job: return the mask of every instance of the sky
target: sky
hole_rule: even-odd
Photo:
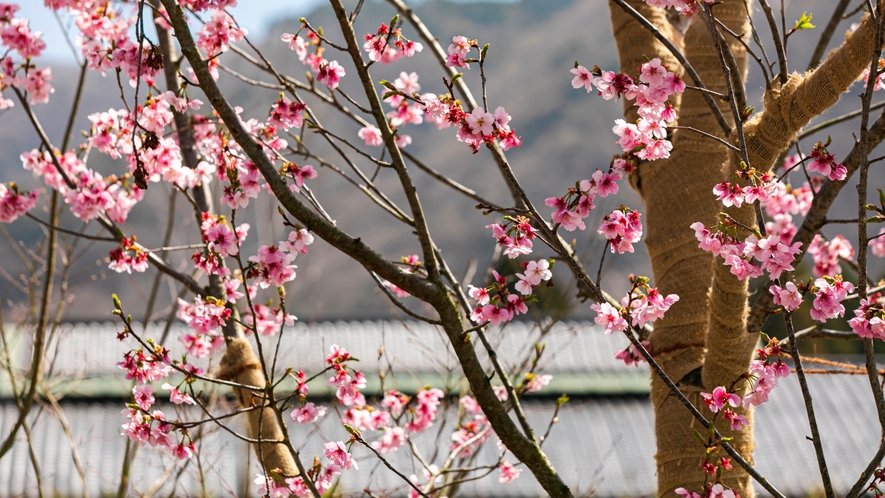
[[[252,33],[259,33],[281,17],[297,17],[307,14],[323,3],[323,0],[240,0],[237,6],[229,10],[240,25]],[[16,17],[28,18],[32,31],[42,31],[47,47],[44,56],[47,62],[73,62],[73,55],[65,40],[57,18],[49,9],[45,8],[41,0],[23,0],[18,3],[21,8]],[[62,15],[62,21],[67,26],[70,21]]]
[[[238,5],[228,10],[238,23],[253,35],[262,33],[267,27],[276,22],[282,17],[297,17],[306,15],[323,4],[325,0],[239,0]],[[16,17],[28,18],[32,31],[42,31],[47,47],[42,59],[47,63],[74,62],[73,55],[66,42],[58,20],[50,10],[44,7],[42,0],[20,0],[18,3],[21,8]],[[477,0],[448,0],[457,3],[469,3]],[[484,0],[498,3],[518,1],[519,0]],[[68,26],[71,21],[63,16],[61,22]],[[406,2],[412,5],[422,2],[413,0]]]

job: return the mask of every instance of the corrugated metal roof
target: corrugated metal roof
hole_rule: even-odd
[[[393,375],[388,375],[388,381],[401,382],[400,389],[411,391],[429,382],[436,384],[456,379],[460,370],[447,338],[439,328],[422,322],[334,322],[307,324],[301,323],[286,328],[282,336],[261,338],[266,351],[272,351],[280,341],[277,375],[282,374],[288,366],[310,373],[321,371],[330,346],[336,343],[361,360],[356,366],[370,377],[369,391],[373,392],[379,387],[371,382],[379,368],[392,368]],[[649,389],[645,369],[627,366],[614,358],[615,353],[629,344],[625,337],[605,335],[593,322],[565,322],[555,324],[543,337],[538,326],[525,323],[514,323],[490,329],[488,335],[505,367],[513,368],[530,355],[535,343],[544,342],[547,348],[539,365],[544,372],[554,374],[553,390],[582,394],[646,393]],[[114,323],[64,324],[46,351],[51,376],[58,379],[76,379],[78,396],[91,396],[122,393],[129,389],[116,364],[126,352],[138,346],[132,337],[121,342],[114,339],[121,327]],[[164,345],[172,351],[171,357],[180,357],[184,350],[177,337],[188,328],[184,324],[175,323]],[[17,365],[28,366],[31,353],[29,341],[25,339],[16,349]],[[143,335],[159,341],[163,330],[162,324],[151,324]],[[0,397],[10,395],[2,380],[4,374],[0,371]],[[482,346],[477,345],[479,359],[486,363],[487,354]],[[208,366],[207,360],[195,360],[198,366]],[[379,349],[383,346],[385,355],[379,363]]]
[[[566,404],[544,449],[567,483],[578,493],[594,489],[597,496],[645,496],[655,492],[653,414],[646,398],[620,398],[584,399]],[[845,492],[875,451],[880,437],[869,386],[864,376],[812,376],[810,380],[834,486]],[[190,459],[179,478],[174,477],[182,466],[150,447],[140,451],[133,472],[131,494],[141,493],[158,484],[162,495],[189,496],[200,493],[200,464],[207,492],[215,496],[243,496],[244,485],[249,487],[258,467],[246,445],[226,433],[207,425],[200,459]],[[796,377],[791,375],[774,391],[770,402],[757,409],[757,469],[789,496],[803,495],[820,488],[812,444],[805,437],[809,431]],[[76,403],[63,406],[85,466],[91,496],[115,492],[126,439],[119,436],[121,404],[96,404]],[[50,408],[32,418],[34,447],[44,471],[44,494],[78,495],[81,484],[72,463],[70,446]],[[0,463],[0,496],[36,496],[36,486],[23,437]],[[360,470],[344,472],[341,482],[342,489],[356,493],[367,487],[378,492],[398,490],[404,494],[401,482],[361,447],[353,450],[360,462]],[[347,439],[348,435],[332,414],[315,427],[291,426],[293,439],[308,461],[321,451],[322,441]],[[497,484],[496,473],[480,481],[464,484],[467,496],[538,496],[542,491],[526,472],[513,484]],[[545,428],[554,409],[549,402],[527,401],[527,414],[534,427]],[[0,433],[8,433],[17,413],[14,403],[0,403]],[[415,472],[405,450],[390,454],[392,463],[407,475]],[[436,427],[415,438],[420,449],[428,456],[435,446]],[[451,411],[445,418],[447,428],[442,439],[445,446],[454,421]],[[491,459],[496,445],[487,444],[479,462]]]
[[[395,368],[418,372],[437,371],[456,368],[457,363],[442,329],[422,322],[354,322],[297,323],[283,332],[280,347],[281,359],[307,371],[321,369],[330,345],[338,344],[362,360],[360,367],[365,371],[377,370],[378,348],[383,345]],[[548,350],[542,363],[558,372],[627,372],[632,371],[614,358],[614,354],[629,344],[625,337],[605,335],[601,328],[590,322],[563,322],[555,324],[542,340],[537,324],[515,322],[503,327],[493,327],[488,334],[501,357],[507,359],[523,358],[539,339],[547,344]],[[122,327],[116,322],[63,325],[58,338],[48,351],[48,358],[56,357],[53,371],[59,375],[99,375],[113,372],[123,353],[135,346],[134,340],[119,342],[113,338]],[[187,327],[177,322],[172,327],[166,346],[177,356],[184,351],[177,338]],[[163,328],[162,324],[151,324],[144,335],[159,341]],[[279,337],[262,338],[262,343],[274,347]],[[65,354],[55,354],[60,348]],[[480,351],[481,359],[485,357],[484,351]]]

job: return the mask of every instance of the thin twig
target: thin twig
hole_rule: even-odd
[[[771,8],[767,0],[759,0],[761,6],[768,22],[771,33],[774,43],[778,59],[779,69],[779,78],[781,86],[786,84],[788,76],[787,69],[786,51]]]
[[[807,383],[807,379],[804,373],[792,320],[792,313],[784,309],[784,322],[790,341],[790,351],[799,382],[810,428],[812,435],[812,440],[825,493],[828,498],[836,498],[834,493],[825,457],[820,432],[817,423],[814,411],[812,397]]]
[[[425,498],[429,498],[414,482],[391,465],[389,461],[382,455],[371,445],[363,439],[359,431],[349,427],[347,428],[355,440],[370,450],[385,466],[409,485],[416,493]]]

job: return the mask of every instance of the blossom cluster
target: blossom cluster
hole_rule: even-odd
[[[231,316],[232,310],[225,306],[225,301],[209,296],[204,298],[198,295],[190,303],[178,298],[178,309],[175,316],[187,323],[189,330],[181,333],[178,339],[185,347],[188,354],[196,358],[204,358],[219,350],[224,344],[222,330]]]
[[[346,76],[346,69],[335,60],[328,61],[323,57],[324,49],[321,45],[321,39],[312,31],[307,31],[306,40],[298,34],[285,33],[281,35],[281,40],[287,43],[290,50],[294,51],[299,61],[310,68],[315,74],[317,81],[324,84],[331,90],[336,89],[339,85],[342,77]],[[310,46],[315,46],[314,50],[309,53]]]
[[[136,244],[136,238],[134,235],[128,238],[121,238],[120,245],[109,252],[109,257],[110,261],[109,268],[119,273],[125,272],[131,274],[132,270],[139,273],[146,271],[148,265],[147,261],[148,257],[148,252]]]
[[[859,336],[865,338],[873,338],[885,340],[885,309],[881,294],[877,294],[866,299],[862,299],[858,308],[854,311],[855,317],[849,320],[849,324],[854,332]]]
[[[854,256],[855,252],[850,242],[843,235],[837,235],[829,241],[817,233],[807,249],[807,253],[813,257],[814,263],[813,272],[816,277],[833,276],[841,271],[840,260],[849,260]]]
[[[702,398],[707,408],[714,414],[721,411],[729,422],[732,430],[739,430],[744,426],[749,424],[745,416],[739,414],[735,414],[731,409],[724,407],[727,405],[733,408],[741,406],[741,398],[735,392],[730,392],[723,386],[718,386],[710,393],[701,393]]]
[[[634,253],[633,243],[637,243],[640,239],[643,233],[641,221],[640,222],[641,213],[625,206],[614,210],[603,218],[603,222],[597,232],[603,234],[607,240],[612,253],[617,252],[619,254],[626,252]]]
[[[645,361],[645,360],[638,348],[635,345],[631,344],[626,348],[616,353],[615,356],[616,359],[623,362],[627,365],[632,365],[638,367],[640,363]],[[652,353],[651,345],[649,341],[641,341],[641,345],[650,353]]]
[[[417,83],[418,74],[402,72],[394,83],[382,81],[389,91],[385,95],[385,101],[396,109],[388,115],[390,126],[394,128],[406,123],[421,124],[424,115],[440,129],[457,126],[457,140],[467,143],[475,154],[483,143],[491,146],[496,143],[504,151],[521,146],[522,140],[510,126],[511,117],[503,107],[499,106],[492,112],[485,106],[475,108],[469,112],[465,111],[460,100],[455,99],[451,93],[440,95],[431,93],[419,94],[420,87]],[[476,40],[471,40],[459,35],[453,37],[448,49],[446,66],[470,68],[468,62],[476,62],[478,59],[467,59],[468,52],[474,48],[483,53]],[[372,125],[363,128],[358,135],[369,145],[381,146],[380,131]],[[397,140],[400,147],[409,144],[412,139],[397,135]],[[454,77],[451,83],[447,82],[450,92],[454,81]]]
[[[367,33],[364,37],[365,42],[363,48],[369,55],[369,60],[385,64],[391,63],[405,57],[406,58],[411,57],[423,50],[423,45],[404,37],[400,28],[393,25],[389,26],[383,23],[378,28],[375,33]]]
[[[613,160],[608,171],[596,170],[589,179],[578,181],[563,197],[552,197],[545,199],[545,204],[553,208],[552,221],[560,225],[568,231],[572,231],[576,229],[585,230],[586,226],[583,221],[595,207],[594,201],[597,195],[603,198],[617,193],[619,189],[618,182],[623,178],[624,174],[632,172],[636,167],[628,160],[620,157]]]
[[[634,327],[642,327],[663,317],[670,307],[679,300],[679,296],[675,294],[664,296],[657,289],[649,286],[647,277],[635,277],[633,281],[632,289],[621,301],[620,306],[605,302],[592,304],[590,308],[596,312],[595,323],[604,326],[606,335],[615,332],[624,332],[630,324]]]
[[[139,78],[150,86],[154,86],[154,79],[163,67],[163,61],[158,48],[145,39],[140,45],[133,37],[136,17],[127,15],[119,8],[114,8],[110,5],[100,9],[94,8],[90,2],[67,1],[59,0],[45,3],[48,7],[58,11],[63,10],[72,16],[80,38],[80,51],[89,68],[104,74],[110,71],[119,71],[128,76],[130,85],[134,88]]]
[[[833,276],[827,276],[817,279],[811,284],[796,284],[791,281],[786,282],[782,287],[777,284],[771,286],[768,291],[773,294],[775,304],[783,307],[790,312],[794,311],[802,304],[804,293],[809,292],[814,296],[810,313],[811,317],[816,321],[825,322],[830,319],[844,316],[845,309],[841,302],[847,299],[849,293],[854,290],[854,284],[842,280],[842,276],[837,274]]]
[[[243,322],[249,331],[253,331],[262,336],[273,336],[285,326],[293,326],[295,321],[296,317],[279,308],[272,308],[271,306],[253,302],[251,307],[246,309],[243,314]]]
[[[820,173],[831,181],[840,181],[845,180],[847,173],[847,168],[842,164],[836,162],[834,155],[828,152],[827,147],[830,143],[829,138],[826,144],[818,142],[814,145],[809,157],[810,160],[807,166],[807,171]]]
[[[779,379],[789,376],[791,368],[780,358],[783,353],[776,338],[762,337],[766,340],[762,347],[756,350],[756,359],[752,361],[746,375],[748,379],[753,379],[752,389],[742,398],[742,405],[746,407],[759,405],[768,401],[769,394],[777,385]]]
[[[35,206],[37,201],[38,194],[35,190],[29,193],[19,189],[16,183],[12,182],[6,184],[0,182],[0,223],[10,223],[15,221],[19,216],[23,215]]]
[[[47,151],[34,150],[20,155],[24,168],[43,180],[46,186],[57,191],[76,217],[85,222],[95,219],[104,214],[114,222],[124,223],[130,211],[143,196],[143,191],[131,183],[131,179],[128,175],[121,178],[113,176],[105,178],[87,167],[72,150],[62,154],[56,153],[55,158]],[[71,181],[73,188],[68,185],[65,178]]]
[[[212,14],[210,20],[201,27],[199,35],[196,41],[197,46],[206,53],[207,59],[211,59],[230,49],[230,43],[242,40],[248,32],[244,29],[240,28],[231,16],[221,9],[215,9]]]
[[[760,277],[766,270],[772,279],[776,279],[785,271],[792,271],[795,255],[801,253],[799,242],[788,245],[782,241],[779,235],[773,234],[763,237],[757,233],[750,235],[742,242],[737,236],[738,228],[733,220],[727,216],[712,230],[699,221],[690,226],[695,232],[700,248],[724,259],[724,264],[731,267],[730,272],[739,279]]]
[[[685,89],[685,84],[678,75],[671,72],[661,64],[660,58],[655,58],[642,65],[639,69],[638,84],[630,75],[608,71],[603,71],[595,66],[592,71],[581,65],[576,64],[570,72],[575,75],[571,83],[575,89],[584,87],[589,94],[595,86],[599,96],[607,100],[623,97],[628,100],[633,100],[640,119],[635,123],[628,123],[622,119],[616,119],[613,129],[624,152],[631,153],[644,160],[652,160],[668,158],[673,145],[667,138],[667,124],[676,120],[675,110],[668,100],[672,94],[681,94]]]
[[[16,18],[15,14],[20,8],[15,4],[0,4],[0,50],[3,54],[0,58],[0,92],[11,86],[15,87],[24,93],[28,102],[32,104],[49,102],[49,95],[55,91],[49,83],[52,79],[51,68],[37,68],[32,61],[41,55],[46,46],[42,38],[42,32],[32,31],[28,20],[24,18]],[[14,103],[0,94],[0,110],[13,107]],[[17,54],[23,60],[19,62],[13,62],[13,53]]]
[[[505,216],[502,223],[490,224],[485,227],[492,229],[492,234],[497,240],[497,244],[502,247],[502,253],[512,260],[522,255],[526,255],[531,254],[533,247],[533,240],[535,239],[537,230],[532,227],[529,218],[522,216]]]
[[[160,381],[170,375],[172,371],[169,351],[148,339],[148,345],[154,349],[146,354],[143,349],[132,350],[124,354],[123,360],[116,365],[126,371],[126,380],[135,380],[135,385],[132,390],[133,400],[121,413],[125,420],[121,434],[126,436],[136,443],[164,448],[177,458],[182,459],[190,458],[194,452],[194,445],[186,429],[179,427],[176,421],[168,420],[163,411],[152,408],[156,400],[151,383]],[[202,370],[188,364],[184,364],[179,367],[189,373],[177,387],[165,382],[161,388],[169,392],[169,399],[174,404],[196,404],[193,398],[180,390],[182,384],[193,382],[193,377],[189,374],[200,375]],[[117,335],[121,340],[127,336],[127,331]]]
[[[454,126],[458,128],[456,136],[458,140],[467,144],[473,152],[477,153],[482,144],[493,144],[496,140],[501,149],[505,151],[520,147],[522,143],[522,139],[509,124],[512,118],[503,107],[499,106],[492,113],[481,107],[474,108],[470,113],[464,111],[461,101],[453,98],[451,94],[440,95],[426,93],[420,96],[424,112],[428,120],[436,124],[439,129]]]
[[[810,312],[811,317],[816,321],[825,322],[829,319],[844,317],[845,307],[840,303],[845,300],[850,292],[854,290],[853,284],[843,280],[841,275],[836,275],[833,277],[824,277],[815,280],[813,285],[810,290],[814,293],[814,298]]]
[[[487,322],[494,326],[511,321],[515,316],[529,312],[526,303],[535,299],[532,293],[534,288],[540,286],[541,282],[549,280],[553,277],[550,268],[550,262],[544,259],[535,261],[524,261],[522,264],[524,272],[516,274],[517,280],[515,287],[519,294],[510,293],[506,276],[500,275],[497,271],[493,271],[494,282],[491,286],[479,288],[472,285],[468,286],[468,293],[472,299],[476,301],[476,306],[469,317],[476,323],[481,324]]]
[[[306,470],[306,476],[285,477],[281,478],[263,474],[257,474],[253,482],[256,484],[259,496],[268,496],[276,498],[284,498],[292,496],[300,498],[312,497],[313,493],[304,478],[309,479],[317,491],[322,494],[333,488],[337,476],[345,470],[353,468],[358,470],[358,465],[353,459],[345,443],[341,441],[324,443],[324,453],[329,462],[324,465],[317,457],[312,466]]]

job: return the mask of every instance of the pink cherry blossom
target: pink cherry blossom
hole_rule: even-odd
[[[493,131],[493,126],[496,121],[494,115],[485,111],[482,108],[478,107],[471,112],[472,113],[466,115],[465,119],[472,133],[478,135],[490,135]]]
[[[589,94],[593,88],[594,77],[591,72],[581,65],[579,65],[569,71],[576,76],[571,81],[573,88],[577,89],[583,86]]]
[[[885,228],[880,229],[878,236],[869,241],[869,244],[872,254],[879,257],[885,257],[885,234]]]
[[[204,24],[197,39],[197,45],[207,53],[211,57],[226,51],[229,49],[229,44],[241,40],[247,33],[247,31],[238,27],[235,21],[223,10],[214,10],[210,21]]]
[[[364,141],[366,145],[376,147],[382,146],[383,142],[380,130],[376,127],[372,125],[367,125],[369,126],[364,127],[359,130],[358,135]]]
[[[632,365],[638,367],[640,363],[646,361],[637,347],[632,344],[625,349],[615,354],[615,358],[623,362],[627,365]],[[641,345],[648,351],[651,352],[651,344],[647,341],[641,341]]]
[[[132,392],[135,404],[144,411],[149,411],[155,400],[154,396],[152,394],[153,389],[151,385],[147,384],[148,385],[137,385],[133,387]]]
[[[303,254],[307,254],[308,251],[307,246],[312,245],[315,239],[313,235],[304,228],[301,228],[290,232],[286,241],[280,242],[280,249],[294,255],[297,253]]]
[[[502,461],[498,468],[500,474],[498,479],[500,483],[505,483],[510,482],[516,479],[522,471],[522,469],[517,469],[511,464],[507,460]]]
[[[591,309],[597,312],[595,320],[596,323],[605,327],[605,333],[610,334],[613,332],[621,332],[627,329],[628,323],[617,308],[608,303],[597,303],[590,306]]]
[[[541,281],[546,281],[552,279],[552,272],[549,268],[549,261],[544,259],[534,261],[529,261],[525,269],[526,278],[534,285],[540,285]]]
[[[477,305],[483,306],[489,303],[490,295],[489,297],[488,289],[484,288],[479,288],[469,285],[468,288],[468,293],[470,297],[477,301]]]
[[[689,491],[684,488],[680,487],[673,490],[676,494],[685,498],[703,498],[701,495],[695,492]]]
[[[823,238],[820,234],[816,234],[814,238],[808,247],[807,251],[813,258],[815,264],[813,270],[814,275],[818,277],[831,276],[841,272],[840,260],[850,260],[854,255],[854,250],[851,244],[846,238],[841,235],[837,235],[829,241]]]
[[[544,387],[548,385],[553,378],[553,376],[548,374],[542,375],[532,374],[531,377],[526,384],[526,391],[530,393],[538,392]]]
[[[401,427],[382,427],[383,434],[380,440],[373,442],[372,446],[377,449],[380,453],[384,454],[393,451],[407,443],[407,436],[404,429]]]
[[[838,275],[834,278],[820,278],[814,281],[814,297],[812,309],[810,311],[811,316],[815,321],[825,322],[830,319],[844,316],[845,308],[841,303],[854,288],[853,284],[842,281],[841,276]]]
[[[303,113],[306,107],[303,103],[292,101],[284,96],[275,102],[271,109],[267,124],[279,127],[286,131],[292,128],[301,128],[304,120]]]
[[[777,285],[773,285],[768,289],[774,296],[774,303],[783,307],[789,311],[794,311],[802,304],[802,297],[793,281],[788,281],[783,288]]]
[[[194,399],[189,395],[180,391],[178,388],[168,383],[164,383],[161,387],[162,389],[170,391],[170,401],[175,404],[188,404],[195,405],[196,403]]]
[[[15,183],[4,184],[0,182],[0,223],[11,223],[31,209],[36,205],[38,194],[36,191],[29,192],[20,191]]]
[[[304,39],[299,36],[288,33],[283,33],[281,36],[281,41],[288,43],[289,49],[295,51],[299,60],[303,63],[307,55],[307,44]]]
[[[314,403],[308,402],[303,407],[294,409],[291,413],[291,417],[293,421],[299,424],[307,424],[315,422],[320,418],[325,415],[327,408],[325,407],[317,407]]]
[[[741,403],[741,399],[736,393],[729,393],[723,386],[719,386],[714,389],[712,393],[700,393],[706,406],[714,413],[716,413],[721,410],[727,404],[733,407],[738,407]]]
[[[855,317],[849,320],[849,324],[854,332],[860,337],[869,338],[876,338],[881,340],[885,340],[885,310],[880,300],[877,302],[865,299],[862,299],[858,308],[854,311]]]
[[[624,210],[618,209],[603,218],[603,222],[597,232],[603,234],[610,242],[611,253],[616,252],[620,254],[627,252],[634,252],[632,244],[638,242],[642,235],[642,227],[639,213],[628,208],[624,208]]]
[[[824,145],[818,142],[812,150],[809,156],[810,160],[807,164],[807,170],[810,172],[818,172],[827,177],[832,181],[840,181],[845,179],[847,175],[847,169],[844,165],[836,163],[834,155],[829,153]]]
[[[347,452],[347,449],[341,441],[335,441],[324,444],[325,448],[326,457],[336,465],[344,469],[349,470],[352,466],[355,470],[360,468],[353,459],[350,453]]]
[[[319,70],[316,77],[318,81],[326,85],[332,90],[338,87],[340,81],[346,74],[345,69],[336,61],[334,60],[320,66]]]

